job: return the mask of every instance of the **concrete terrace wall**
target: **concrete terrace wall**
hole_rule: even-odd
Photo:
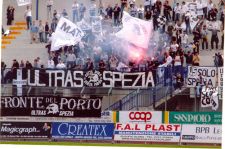
[[[15,7],[15,19],[16,21],[20,21],[25,20],[24,17],[24,13],[26,9],[26,6],[18,7],[17,4],[16,0],[3,0],[3,6],[2,13],[3,25],[7,24],[6,23],[6,10],[8,5],[13,5],[11,6]],[[61,12],[64,8],[68,10],[67,11],[69,15],[70,18],[72,18],[72,4],[74,0],[54,0],[54,4],[53,9],[55,9],[59,12]],[[46,20],[47,11],[46,8],[46,0],[39,0],[39,19],[44,20]],[[108,6],[108,4],[111,4],[113,6],[117,3],[121,4],[120,3],[120,0],[102,0],[104,7],[104,8]],[[32,7],[33,19],[35,19],[36,9],[36,0],[32,0]],[[76,0],[80,3],[84,3],[87,8],[90,6],[91,2],[91,0]],[[138,7],[141,4],[143,4],[144,0],[136,0],[136,3]],[[216,4],[217,7],[219,0],[213,0],[213,3]],[[96,0],[96,4],[98,5],[99,4],[99,0]],[[170,0],[168,1],[172,4],[174,0]],[[185,1],[183,0],[177,0],[177,2],[180,2]],[[193,1],[191,0],[184,0],[187,2],[188,1]],[[166,0],[160,0],[163,2]]]

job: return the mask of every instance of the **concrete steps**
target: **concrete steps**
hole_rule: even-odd
[[[26,30],[26,22],[15,22],[15,25],[11,26],[9,26],[10,34],[6,36],[3,36],[2,39],[2,49],[6,49],[12,42],[12,40],[15,40],[17,36],[21,35],[21,32],[24,30]]]
[[[46,47],[45,49],[46,44],[40,43],[36,43],[30,44],[30,31],[24,29],[25,30],[13,30],[9,36],[3,37],[2,44],[1,57],[3,62],[4,60],[5,64],[6,62],[7,68],[10,68],[12,64],[12,60],[15,59],[17,59],[19,63],[22,60],[26,61],[27,60],[31,62],[32,65],[35,58],[40,57],[43,64],[46,65],[47,63],[48,55]],[[21,25],[23,29],[24,28],[26,27],[25,26],[23,22],[17,22],[19,23],[16,23],[19,29]]]

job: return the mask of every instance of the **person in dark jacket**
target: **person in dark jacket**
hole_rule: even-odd
[[[46,22],[45,27],[45,43],[47,43],[47,38],[49,34],[49,28],[50,30],[48,22]]]
[[[116,4],[113,10],[114,18],[114,25],[117,26],[119,25],[119,17],[121,10],[121,8],[117,5],[119,4]]]
[[[11,6],[8,6],[7,11],[7,25],[12,25],[12,21],[14,20],[14,13],[15,9]]]

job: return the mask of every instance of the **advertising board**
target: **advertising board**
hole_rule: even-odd
[[[136,141],[155,142],[179,142],[181,131],[181,125],[179,124],[161,124],[143,123],[117,123],[115,128],[114,135],[114,140],[121,141]]]

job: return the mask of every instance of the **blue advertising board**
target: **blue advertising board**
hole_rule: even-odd
[[[56,122],[52,123],[52,138],[72,139],[76,139],[95,140],[111,140],[113,136],[114,128],[114,123],[77,123],[59,122]]]

